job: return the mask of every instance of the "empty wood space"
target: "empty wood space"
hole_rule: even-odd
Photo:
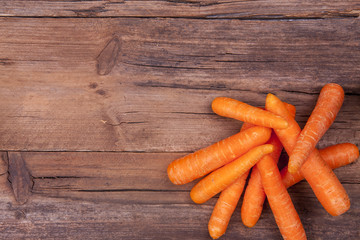
[[[249,1],[198,0],[190,1],[50,1],[0,0],[0,213],[0,239],[210,239],[207,224],[217,197],[200,206],[192,202],[188,194],[195,183],[178,186],[172,184],[167,177],[166,168],[171,161],[237,133],[243,123],[218,116],[211,111],[211,101],[218,96],[231,97],[256,106],[264,106],[266,94],[270,92],[297,107],[296,121],[303,127],[315,104],[322,85],[331,82],[342,84],[346,94],[343,106],[333,125],[318,144],[319,149],[341,142],[350,142],[360,147],[360,1],[301,1],[297,0]],[[333,218],[323,209],[307,183],[303,181],[288,190],[304,226],[308,239],[358,239],[360,235],[360,162],[334,170],[350,196],[352,205],[348,213]],[[240,215],[241,200],[222,239],[282,239],[269,206],[265,204],[263,215],[252,229],[243,226]],[[281,162],[286,162],[287,155],[283,153]]]

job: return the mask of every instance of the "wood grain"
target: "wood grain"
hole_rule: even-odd
[[[166,176],[166,167],[173,160],[238,132],[242,123],[220,117],[212,113],[210,106],[212,100],[218,96],[232,97],[256,106],[263,106],[267,92],[271,92],[297,107],[297,120],[303,127],[314,106],[321,87],[330,81],[343,85],[346,93],[344,105],[334,123],[319,144],[319,148],[342,142],[351,142],[359,146],[360,132],[360,3],[356,0],[334,1],[295,0],[283,1],[172,0],[148,1],[134,0],[82,1],[62,0],[50,1],[0,0],[0,239],[209,239],[207,224],[217,197],[199,206],[191,202],[189,191],[196,182],[181,186],[172,185]],[[359,219],[360,213],[360,187],[359,161],[334,171],[350,195],[352,206],[348,212],[338,217],[331,217],[321,206],[306,182],[301,182],[288,190],[304,225],[308,239],[358,239],[360,235]],[[262,216],[257,225],[250,229],[243,226],[240,216],[241,201],[222,239],[281,239],[280,235],[267,202]],[[283,154],[280,164],[285,165],[287,156]]]
[[[148,1],[134,0],[80,1],[70,1],[66,0],[52,1],[38,1],[16,0],[9,1],[0,0],[0,16],[65,17],[149,17],[216,18],[265,19],[300,18],[319,18],[342,17],[359,17],[360,5],[358,1],[354,0],[347,0],[339,1],[333,0],[325,1],[305,0],[307,1],[296,0],[280,1],[282,0],[270,1],[263,0],[257,1],[250,1],[234,0],[230,1],[224,0],[164,0],[160,1],[152,0]]]
[[[55,153],[53,152],[23,152],[21,155],[34,182],[31,192],[51,194],[51,192],[70,192],[69,197],[73,191],[75,193],[80,192],[77,197],[83,192],[86,200],[85,193],[108,192],[123,192],[140,191],[159,192],[159,198],[162,193],[167,191],[183,193],[189,192],[195,183],[176,186],[171,183],[167,177],[166,169],[169,163],[176,159],[186,155],[186,153],[132,153],[70,152]],[[357,170],[360,163],[357,162],[348,166],[340,168],[335,171],[340,181],[347,184],[356,184],[360,183],[360,175]],[[186,204],[190,200],[187,195]],[[174,199],[174,201],[179,201],[179,199]]]
[[[106,238],[111,239],[158,238],[160,232],[163,239],[178,239],[179,236],[194,239],[207,239],[208,235],[206,226],[216,199],[212,199],[203,205],[192,204],[189,194],[193,183],[182,186],[173,186],[166,176],[166,167],[169,162],[184,154],[180,153],[130,153],[70,152],[66,153],[44,152],[12,153],[21,156],[34,182],[32,193],[26,204],[20,205],[7,194],[2,194],[0,198],[0,221],[5,230],[0,233],[1,238],[8,236],[15,238],[59,238],[72,239],[76,237],[93,239]],[[320,205],[307,183],[301,182],[290,189],[291,196],[298,211],[308,235],[308,239],[356,239],[359,233],[356,220],[360,212],[360,205],[356,199],[360,194],[359,182],[360,176],[358,170],[360,161],[334,171],[343,183],[350,196],[352,203],[350,211],[339,217],[331,217]],[[242,225],[240,215],[241,201],[230,223],[227,233],[222,239],[233,239],[240,236],[245,239],[280,239],[280,234],[277,228],[268,204],[265,205],[264,212],[258,224],[250,229]]]
[[[303,125],[315,104],[318,93],[326,82],[336,82],[342,85],[347,93],[344,105],[335,123],[322,140],[319,147],[347,141],[357,144],[360,134],[360,105],[359,50],[360,19],[337,19],[294,21],[264,21],[157,19],[43,19],[1,18],[0,23],[0,57],[3,63],[0,67],[0,131],[0,149],[19,151],[138,151],[156,152],[192,151],[208,145],[237,132],[242,123],[213,115],[210,107],[211,101],[217,96],[226,96],[235,98],[257,106],[263,106],[266,94],[270,92],[278,94],[280,98],[297,106],[299,123]]]
[[[4,238],[10,236],[16,239],[30,238],[51,239],[72,239],[76,238],[99,239],[152,239],[156,238],[167,239],[177,239],[181,238],[194,239],[209,239],[206,225],[212,209],[211,205],[193,205],[182,204],[168,205],[164,204],[148,205],[113,203],[94,203],[73,201],[68,199],[54,199],[50,202],[47,198],[37,197],[29,203],[22,206],[14,205],[1,198],[0,207],[0,217],[2,230],[0,236]],[[352,210],[345,215],[338,218],[330,217],[321,213],[322,209],[314,199],[308,198],[308,205],[299,209],[299,204],[295,202],[296,208],[305,212],[301,217],[308,235],[308,239],[357,239],[359,231],[356,224],[352,220],[351,215],[359,214],[359,211]],[[250,229],[242,225],[239,212],[240,209],[236,209],[227,232],[222,239],[236,239],[240,237],[244,239],[281,239],[280,234],[276,228],[269,208],[266,204],[263,216],[258,225]],[[344,229],[343,225],[350,227]]]

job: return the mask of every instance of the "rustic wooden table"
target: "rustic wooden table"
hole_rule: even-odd
[[[50,1],[0,0],[0,177],[0,239],[209,239],[207,224],[216,199],[201,205],[193,204],[188,195],[193,183],[182,186],[172,185],[166,176],[166,167],[172,160],[236,133],[241,126],[240,122],[219,117],[212,113],[209,103],[217,96],[228,96],[263,107],[266,94],[272,92],[297,107],[297,119],[302,127],[315,104],[320,89],[325,83],[334,82],[341,84],[346,92],[344,105],[335,122],[319,144],[320,148],[342,142],[360,143],[360,0],[334,1],[302,1],[298,0],[248,1],[233,0],[155,1],[112,0],[104,1]],[[349,193],[352,205],[348,212],[338,217],[331,217],[321,206],[306,182],[302,182],[288,190],[303,223],[309,239],[360,239],[360,166],[359,162],[334,171]],[[255,227],[248,229],[242,223],[238,206],[222,239],[282,239],[267,203],[261,218]]]

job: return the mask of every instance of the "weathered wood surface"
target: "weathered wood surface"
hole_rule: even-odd
[[[346,91],[345,102],[335,122],[319,144],[319,148],[342,142],[351,142],[359,146],[360,132],[360,1],[237,1],[10,1],[0,0],[0,151],[0,239],[209,239],[207,223],[217,198],[202,205],[193,204],[188,196],[193,183],[182,186],[172,185],[166,175],[166,167],[172,160],[238,132],[242,123],[220,117],[212,113],[210,106],[212,99],[218,96],[228,96],[262,107],[268,91],[297,106],[297,120],[303,126],[313,107],[321,87],[328,82],[339,82]],[[360,187],[359,162],[334,171],[348,192],[352,203],[350,211],[340,217],[330,217],[320,205],[306,182],[299,183],[289,191],[303,223],[309,239],[360,239]],[[223,239],[282,239],[267,203],[262,216],[255,228],[249,229],[242,225],[238,206]]]
[[[12,0],[12,1],[0,0],[0,16],[29,16],[38,17],[38,16],[53,17],[155,17],[222,18],[234,18],[249,19],[258,18],[265,19],[294,18],[318,18],[341,17],[358,17],[360,12],[360,3],[356,0],[344,0],[340,1],[332,0],[327,1],[323,0],[318,1],[314,0],[290,0],[286,1],[282,0],[272,1],[262,0],[258,1],[240,0],[159,0],[152,0],[148,1],[134,0],[78,1],[58,0],[60,1],[42,1]]]
[[[194,183],[174,187],[166,177],[166,166],[170,161],[185,154],[183,153],[102,153],[70,152],[66,153],[48,152],[24,152],[9,154],[9,161],[12,157],[19,157],[23,160],[34,183],[31,189],[32,194],[25,205],[17,204],[7,192],[0,199],[0,222],[5,229],[0,236],[10,236],[14,238],[63,238],[67,239],[82,238],[97,239],[101,238],[120,239],[152,239],[156,238],[169,239],[189,238],[194,239],[208,239],[207,223],[216,199],[198,206],[190,201],[189,192]],[[352,201],[352,209],[342,216],[332,217],[325,212],[305,182],[299,183],[290,189],[290,193],[308,234],[308,239],[356,239],[360,232],[353,220],[357,219],[360,213],[360,206],[357,197],[360,193],[359,183],[360,179],[359,168],[360,161],[336,170],[335,172],[344,185]],[[240,216],[240,207],[236,210],[224,239],[281,239],[268,205],[266,203],[263,215],[258,224],[252,229],[244,228]],[[7,184],[1,188],[10,189]],[[0,176],[6,179],[6,173]]]
[[[237,132],[240,126],[239,122],[222,118],[213,114],[210,107],[211,101],[216,96],[228,96],[259,106],[264,104],[266,93],[271,92],[276,93],[284,100],[298,106],[298,120],[303,124],[315,103],[318,92],[326,82],[338,82],[344,87],[347,94],[344,106],[332,129],[326,134],[323,143],[328,144],[343,141],[357,142],[360,135],[360,96],[359,51],[360,19],[339,19],[292,21],[265,21],[158,19],[42,19],[1,18],[0,23],[1,82],[0,89],[0,149],[8,150],[55,151],[190,151],[207,145]],[[342,134],[337,134],[337,128],[341,128]]]

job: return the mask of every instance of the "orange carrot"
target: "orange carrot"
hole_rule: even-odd
[[[331,83],[324,86],[321,91],[315,107],[308,120],[304,128],[301,132],[298,138],[295,146],[289,158],[288,171],[291,173],[296,173],[304,163],[315,148],[315,147],[318,142],[328,129],[334,121],[342,105],[344,98],[344,92],[341,86],[337,84]]]
[[[242,193],[249,171],[241,176],[233,183],[220,193],[219,199],[218,199],[211,216],[208,224],[208,228],[210,236],[214,239],[216,239],[223,235],[225,232],[229,223],[231,217],[236,207]],[[244,123],[242,126],[241,131],[245,131],[245,130],[255,126],[254,124]]]
[[[251,128],[220,141],[210,146],[188,155],[182,158],[173,161],[168,167],[167,171],[169,179],[175,184],[184,184],[192,181],[197,178],[201,177],[218,168],[224,165],[245,153],[250,149],[265,143],[270,137],[271,133],[270,129],[258,126],[256,126]]]
[[[338,144],[319,150],[320,154],[322,158],[330,167],[330,168],[335,169],[349,164],[355,161],[359,156],[359,150],[356,145],[349,143],[341,143],[343,144]],[[287,188],[299,182],[304,179],[300,171],[294,174],[289,173],[286,166],[281,171],[282,179],[284,184]]]
[[[253,227],[257,222],[261,215],[261,214],[266,196],[263,188],[260,174],[257,165],[252,168],[252,169],[250,178],[244,194],[241,210],[241,214],[242,220],[245,226],[249,227]],[[273,159],[277,162],[281,154],[282,146],[278,138],[273,136],[275,134],[271,134],[273,135],[267,143],[274,145],[275,149],[272,155]],[[294,106],[290,104],[284,102],[285,106],[294,117],[295,117],[296,110]]]
[[[266,196],[262,186],[260,174],[256,166],[253,166],[252,173],[245,192],[241,212],[243,222],[246,226],[250,227],[254,226],[260,217]],[[341,143],[343,144],[338,144],[319,150],[321,156],[326,163],[333,169],[341,167],[349,164],[355,161],[359,156],[359,150],[356,145],[349,143]],[[304,179],[300,171],[294,174],[290,174],[287,170],[287,165],[280,172],[284,186],[288,188],[299,182]],[[248,193],[248,189],[250,189],[250,193]]]
[[[215,171],[210,174],[203,179],[194,186],[190,193],[191,199],[196,203],[200,204],[205,202],[215,195],[223,190],[235,181],[238,177],[242,175],[246,172],[253,166],[265,155],[272,152],[274,149],[273,145],[269,144],[265,144],[254,148],[250,150],[245,154],[230,163]],[[257,127],[255,127],[248,129],[250,130]]]
[[[296,112],[296,107],[293,105],[286,102],[283,102],[283,104],[284,104],[286,108],[293,117],[294,118],[295,118]]]
[[[272,128],[278,128],[282,129],[287,127],[288,123],[282,118],[271,113],[267,111],[230,98],[222,97],[218,97],[213,100],[212,104],[212,108],[215,113],[221,116],[232,118],[245,122],[252,123],[252,124]]]
[[[304,177],[308,181],[310,185],[317,185],[316,187],[312,187],[313,190],[318,199],[321,199],[322,205],[326,207],[327,211],[333,216],[337,216],[347,211],[350,207],[350,200],[344,188],[331,169],[321,157],[319,152],[316,148],[310,155],[306,162],[303,165],[300,170],[301,173]],[[319,171],[319,169],[324,169],[324,171]]]
[[[254,124],[244,122],[242,126],[240,131],[244,131],[248,129],[256,126],[257,125],[252,125]]]
[[[259,171],[257,165],[252,168],[252,169],[249,181],[245,191],[241,208],[241,216],[243,224],[248,227],[253,227],[256,223],[260,217],[263,207],[264,202],[266,197],[261,180],[261,176]]]
[[[357,146],[353,144],[349,143],[340,143],[342,144],[338,144],[324,148],[319,150],[321,156],[327,163],[332,169],[339,168],[339,167],[347,165],[355,161],[359,156],[359,150]]]
[[[302,175],[303,175],[310,185],[315,194],[322,205],[331,215],[336,216],[346,212],[350,206],[350,200],[345,190],[329,166],[322,159],[316,148],[311,154],[303,166],[300,170]],[[276,133],[288,154],[290,156],[295,146],[296,140],[300,133],[300,128],[295,120],[291,116],[281,101],[275,96],[269,93],[266,99],[266,109],[284,118],[289,123],[289,127],[285,129],[274,129],[275,133]]]
[[[226,230],[231,217],[237,205],[244,187],[247,178],[250,170],[249,170],[240,177],[233,183],[231,185],[221,192],[213,211],[208,224],[208,228],[210,236],[214,239],[218,238],[224,234]]]
[[[281,180],[281,176],[277,165],[271,155],[265,155],[257,164],[258,168],[261,175],[262,183],[272,211],[276,222],[282,235],[284,239],[306,239],[306,234],[298,214],[291,200],[290,196],[287,191]]]
[[[252,168],[252,172],[245,192],[241,209],[241,214],[242,220],[245,226],[250,227],[254,226],[258,220],[261,214],[263,204],[265,200],[265,195],[264,190],[262,185],[261,176],[258,167],[259,162]],[[271,144],[274,146],[274,150],[271,154],[272,158],[277,161],[279,159],[282,149],[281,143],[277,137],[273,133],[270,139],[266,144]]]

